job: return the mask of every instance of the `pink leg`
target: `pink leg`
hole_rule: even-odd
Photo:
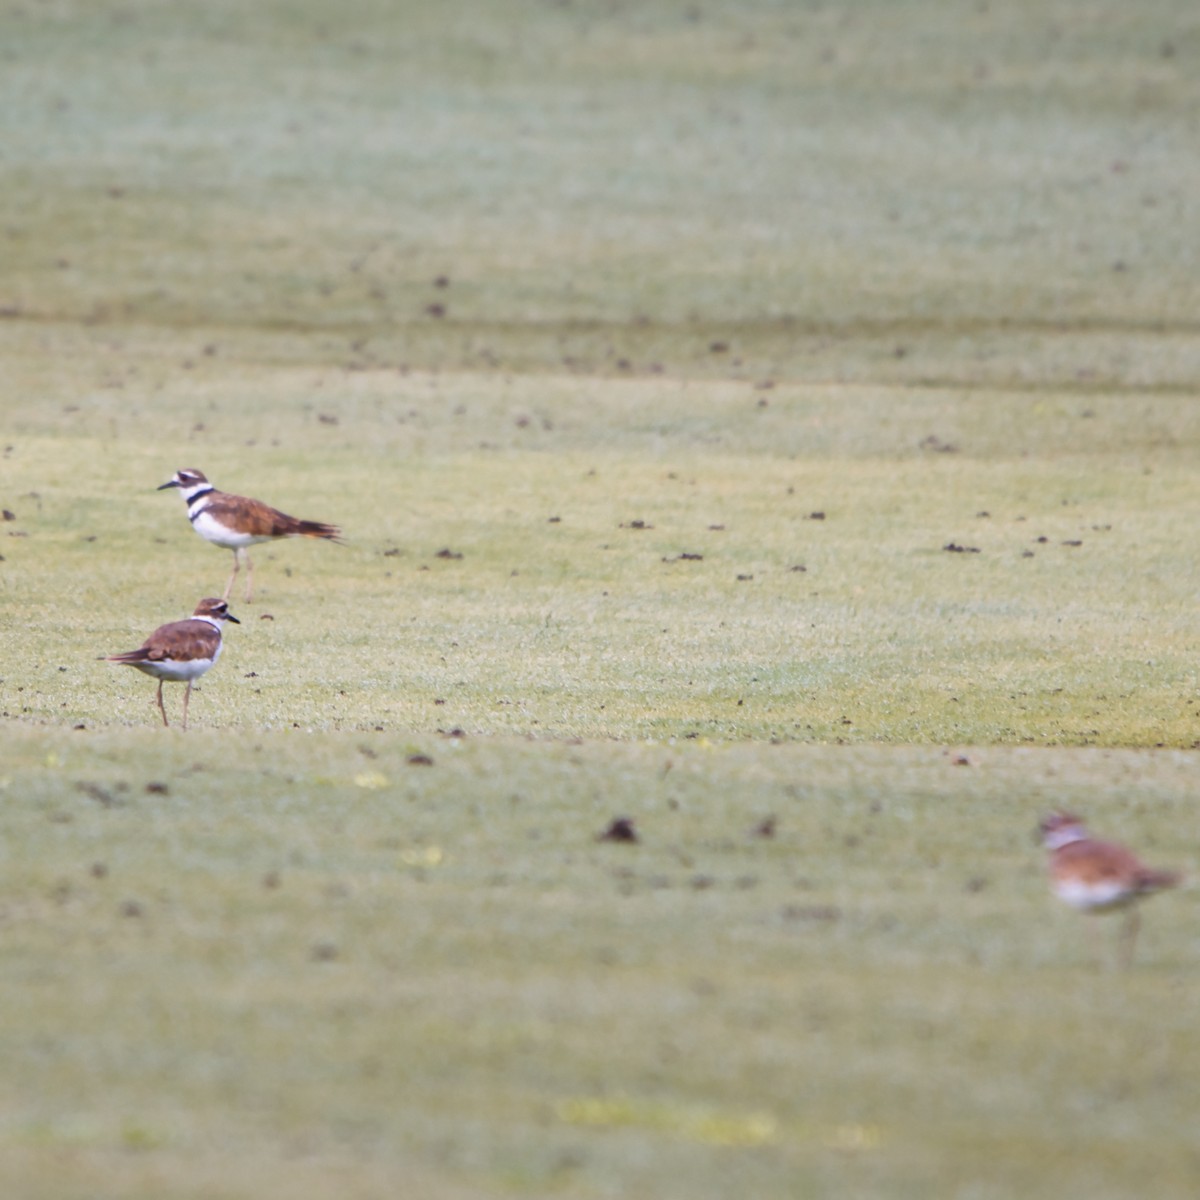
[[[228,580],[221,599],[228,600],[233,584],[239,569],[240,564],[237,550],[234,550],[234,568]]]
[[[1127,969],[1132,965],[1136,938],[1140,927],[1140,914],[1136,908],[1131,908],[1122,927],[1118,949],[1118,961],[1121,969]]]

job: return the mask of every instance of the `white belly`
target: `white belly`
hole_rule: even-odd
[[[1067,880],[1062,880],[1055,885],[1055,891],[1062,900],[1073,907],[1083,910],[1104,910],[1120,907],[1136,899],[1136,893],[1118,881],[1106,881],[1098,883],[1085,883]]]
[[[221,547],[235,550],[249,545],[272,540],[269,536],[256,536],[239,532],[219,523],[206,512],[202,510],[191,523],[198,534],[210,542]]]
[[[221,648],[219,644],[211,658],[194,659],[177,661],[165,660],[140,662],[132,664],[145,673],[156,678],[172,681],[191,681],[206,673],[219,658]]]

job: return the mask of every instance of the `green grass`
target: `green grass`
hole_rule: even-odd
[[[153,682],[95,659],[126,648],[225,585],[232,558],[190,534],[177,494],[154,491],[179,466],[201,466],[220,486],[256,492],[290,510],[345,526],[347,546],[296,543],[257,549],[259,596],[228,635],[226,658],[202,684],[194,719],[212,728],[277,727],[609,737],[671,736],[906,743],[1194,744],[1194,567],[1188,553],[1197,416],[1182,398],[951,396],[876,388],[781,385],[762,396],[728,382],[656,383],[535,377],[494,386],[475,376],[334,374],[217,359],[197,367],[171,388],[178,415],[158,412],[150,400],[71,412],[56,399],[15,418],[7,476],[6,595],[25,614],[0,693],[8,715],[35,722],[144,725],[152,716]],[[168,437],[138,436],[143,421],[166,429]]]
[[[1070,805],[1159,864],[1195,871],[1195,458],[1200,446],[1200,342],[1190,236],[1200,23],[1182,0],[1002,5],[751,3],[153,3],[63,2],[0,10],[0,609],[5,617],[0,668],[0,1193],[31,1199],[555,1196],[1193,1197],[1200,1174],[1190,892],[1152,902],[1133,971],[1114,973],[1112,939],[1048,898],[1032,829],[1046,808]],[[160,728],[151,679],[102,661],[223,588],[231,560],[190,533],[177,494],[154,489],[184,465],[297,514],[343,525],[345,546],[292,542],[255,551],[257,595],[192,699],[190,732]],[[636,846],[596,840],[622,814],[641,831]]]
[[[1049,802],[1078,803],[1160,860],[1189,821],[1192,757],[1141,752],[971,750],[969,766],[942,750],[685,744],[678,746],[260,733],[230,742],[213,732],[147,732],[43,732],[15,738],[2,782],[6,815],[4,1166],[12,1194],[96,1195],[82,1181],[102,1176],[113,1195],[326,1194],[325,1171],[370,1196],[413,1171],[428,1194],[723,1195],[740,1185],[766,1196],[832,1189],[900,1197],[957,1189],[984,1195],[1126,1195],[1149,1170],[1161,1195],[1185,1195],[1194,1176],[1194,1023],[1180,993],[1195,968],[1184,895],[1161,899],[1147,916],[1138,969],[1121,976],[1099,966],[1075,913],[1049,912],[1030,830]],[[637,822],[639,845],[600,843],[594,837],[619,813]],[[772,815],[774,838],[754,833]]]

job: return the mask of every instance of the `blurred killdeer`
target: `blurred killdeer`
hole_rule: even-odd
[[[198,534],[213,544],[232,550],[234,554],[234,568],[222,596],[227,600],[243,558],[247,568],[246,602],[252,599],[253,567],[245,548],[249,545],[291,536],[304,536],[339,541],[342,533],[338,527],[320,522],[296,519],[256,499],[222,492],[214,488],[201,471],[194,469],[181,469],[157,490],[179,487],[187,504],[189,520]]]
[[[1131,850],[1122,845],[1090,837],[1081,819],[1069,813],[1056,812],[1047,816],[1039,825],[1043,843],[1050,853],[1049,870],[1052,888],[1061,899],[1076,909],[1096,914],[1126,908],[1127,913],[1120,937],[1118,960],[1127,967],[1132,960],[1134,945],[1140,922],[1136,902],[1155,892],[1179,885],[1182,876],[1176,872],[1152,869],[1144,865]]]
[[[107,661],[128,665],[159,679],[157,702],[163,717],[164,726],[168,725],[161,689],[165,681],[187,681],[187,688],[184,695],[182,728],[186,730],[188,706],[193,681],[203,675],[216,663],[222,648],[222,622],[241,623],[229,612],[225,599],[207,598],[199,602],[191,618],[163,625],[154,631],[139,649],[107,657]]]

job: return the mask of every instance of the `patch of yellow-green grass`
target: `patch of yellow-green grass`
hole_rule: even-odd
[[[346,546],[300,541],[254,548],[258,597],[247,607],[238,582],[225,655],[194,697],[193,722],[214,729],[462,730],[570,737],[685,737],[945,743],[1194,744],[1195,636],[1191,533],[1198,416],[1189,401],[1171,396],[955,394],[942,389],[785,385],[763,392],[730,381],[624,380],[347,371],[270,358],[262,348],[203,357],[159,391],[135,380],[158,371],[179,342],[146,334],[110,351],[103,336],[83,340],[69,363],[53,362],[11,330],[9,368],[38,400],[14,404],[5,456],[2,588],[15,623],[0,692],[9,719],[91,727],[153,724],[155,682],[97,658],[135,646],[151,629],[225,587],[233,557],[192,534],[177,493],[154,490],[180,466],[199,466],[219,485],[345,528]],[[106,370],[123,373],[119,389],[96,382]],[[168,705],[178,715],[180,688],[168,686]]]
[[[1160,1197],[1189,1196],[1195,1181],[1195,1027],[1182,997],[1196,968],[1188,894],[1165,895],[1149,906],[1135,969],[1112,973],[1114,925],[1093,946],[1080,918],[1049,898],[1030,831],[1050,803],[1083,805],[1100,829],[1134,842],[1153,861],[1195,868],[1179,836],[1188,826],[1195,758],[1171,752],[971,750],[968,757],[931,749],[606,744],[266,732],[247,739],[211,732],[35,732],[9,726],[1,784],[5,823],[0,950],[7,998],[0,1028],[0,1178],[7,1193],[35,1196],[283,1196],[380,1195],[414,1179],[424,1195],[723,1196],[736,1186],[770,1198],[803,1189],[898,1197],[961,1189],[988,1196],[1126,1195],[1150,1175]],[[634,820],[638,844],[595,840],[615,815]]]

